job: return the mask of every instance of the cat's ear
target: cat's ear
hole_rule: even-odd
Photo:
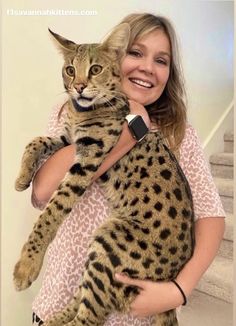
[[[72,41],[69,40],[55,33],[48,28],[49,31],[52,37],[52,39],[54,43],[58,49],[63,55],[65,57],[75,52],[77,47],[77,44]]]
[[[128,23],[123,23],[114,28],[109,36],[102,42],[101,47],[104,48],[112,49],[119,53],[121,52],[122,53],[126,52],[126,51],[128,47],[130,36],[130,27]]]

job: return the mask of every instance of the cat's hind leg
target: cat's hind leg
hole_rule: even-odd
[[[63,147],[69,144],[64,136],[56,138],[48,137],[37,137],[33,139],[33,141],[28,144],[25,149],[22,159],[20,171],[18,176],[15,182],[15,189],[18,191],[22,191],[28,188],[30,184],[35,173],[39,167],[41,160],[46,158],[50,156]]]
[[[81,294],[80,287],[72,299],[69,303],[64,309],[59,312],[55,314],[47,320],[45,321],[43,325],[46,326],[60,326],[65,325],[74,319],[74,318],[78,312],[78,310],[80,302],[80,296]]]

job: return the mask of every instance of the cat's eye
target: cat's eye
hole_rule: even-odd
[[[73,66],[70,66],[66,67],[66,73],[70,76],[74,76],[75,74],[75,70]]]
[[[102,70],[102,66],[96,64],[92,66],[91,65],[90,72],[93,76],[94,75],[98,75]]]

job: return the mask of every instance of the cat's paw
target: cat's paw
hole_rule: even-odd
[[[23,290],[29,287],[32,283],[37,277],[40,271],[41,267],[41,263],[37,263],[35,259],[34,260],[27,257],[24,257],[19,260],[15,266],[13,275],[13,279],[15,287],[16,290],[19,291]]]
[[[68,311],[71,310],[66,308],[61,311],[57,313],[50,318],[44,322],[43,326],[70,326],[74,325],[76,326],[80,325],[79,323],[77,324],[75,319],[74,318],[76,314],[77,310],[77,309],[74,310],[70,312]]]
[[[60,326],[64,325],[59,323],[55,320],[51,319],[43,323],[44,326]]]
[[[57,321],[59,320],[52,320],[52,319],[49,321],[44,322],[43,326],[62,326],[66,325],[66,324],[59,322]]]
[[[18,191],[23,191],[27,189],[30,185],[31,179],[29,181],[28,178],[20,176],[20,177],[17,178],[15,182],[15,189]]]

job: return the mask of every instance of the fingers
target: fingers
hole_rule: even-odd
[[[146,288],[145,287],[145,281],[136,279],[129,278],[128,276],[121,274],[116,273],[115,276],[115,277],[119,282],[129,285],[133,285],[138,287],[142,289]]]
[[[131,113],[135,113],[137,114],[141,112],[141,113],[146,111],[145,110],[145,109],[143,105],[139,103],[134,101],[135,100],[128,100],[130,108]]]

